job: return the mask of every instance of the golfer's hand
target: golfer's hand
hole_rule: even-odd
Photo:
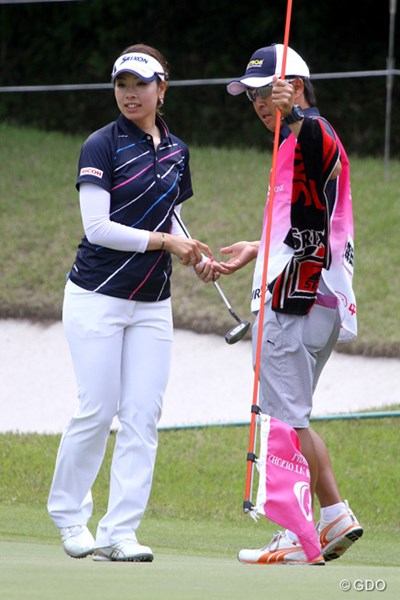
[[[166,238],[165,246],[168,251],[177,256],[180,262],[185,266],[194,266],[202,261],[202,252],[206,254],[212,260],[212,253],[209,247],[205,244],[195,239],[172,235],[167,235]]]
[[[203,260],[193,267],[197,276],[205,283],[216,281],[220,277],[220,273],[215,269],[218,264],[206,257],[203,257]]]
[[[243,267],[256,258],[259,246],[259,241],[250,242],[246,241],[241,241],[227,247],[221,248],[220,253],[227,255],[233,255],[225,262],[216,263],[215,267],[220,273],[228,275]]]

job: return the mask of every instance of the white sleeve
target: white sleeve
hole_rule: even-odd
[[[127,251],[145,252],[149,242],[150,232],[146,230],[142,230],[111,221],[110,218],[110,194],[105,190],[97,185],[89,183],[81,183],[79,190],[80,207],[83,226],[87,238],[90,243],[116,250]]]
[[[171,221],[172,222],[171,229],[170,233],[173,235],[180,236],[185,236],[186,238],[185,234],[177,220],[173,215]],[[182,220],[180,217],[181,208],[181,204],[178,205],[174,207],[174,212],[177,213],[178,219],[179,217],[181,222]]]

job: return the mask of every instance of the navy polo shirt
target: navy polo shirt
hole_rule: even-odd
[[[170,133],[165,122],[157,116],[157,124],[161,133],[161,141],[156,151],[151,137],[121,114],[118,119],[90,135],[81,148],[76,187],[84,182],[93,183],[100,186],[111,194],[110,219],[127,226],[151,231],[170,232],[173,207],[193,195],[189,165],[189,151],[185,143]],[[75,262],[70,273],[70,280],[85,289],[124,299],[152,302],[170,297],[171,256],[167,251],[129,252],[115,250],[90,244],[85,235],[79,245]]]

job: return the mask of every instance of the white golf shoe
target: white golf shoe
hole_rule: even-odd
[[[353,543],[359,539],[363,534],[363,529],[350,508],[347,500],[344,500],[344,507],[342,512],[337,518],[330,522],[326,522],[321,519],[317,525],[317,529],[324,559],[328,561],[336,559],[343,555]]]
[[[241,549],[238,555],[238,560],[243,563],[249,564],[278,565],[276,564],[299,565],[323,565],[326,563],[321,555],[309,562],[300,543],[292,541],[284,531],[277,531],[268,545],[260,549]]]
[[[93,558],[94,561],[118,561],[141,562],[152,562],[154,557],[152,551],[149,547],[141,545],[137,540],[135,536],[130,538],[122,540],[108,547],[97,548],[94,553]]]
[[[95,541],[91,533],[85,525],[77,525],[69,527],[61,528],[59,530],[64,549],[67,555],[74,558],[83,558],[93,553],[95,546]]]

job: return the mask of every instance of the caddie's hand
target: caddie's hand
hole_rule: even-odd
[[[259,245],[259,241],[251,242],[245,241],[241,241],[220,249],[220,253],[227,255],[233,255],[225,262],[216,263],[215,269],[221,273],[227,275],[232,273],[243,267],[251,261],[256,259]]]
[[[274,76],[273,81],[272,94],[271,96],[272,102],[277,108],[281,110],[282,117],[289,115],[291,113],[294,103],[294,88],[292,84],[285,80],[280,79],[276,76]]]

